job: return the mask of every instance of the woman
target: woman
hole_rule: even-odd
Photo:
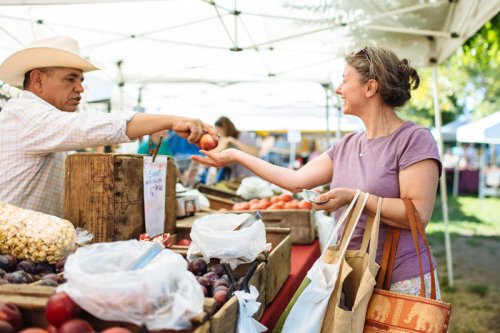
[[[253,156],[258,156],[259,151],[256,145],[256,140],[250,133],[238,131],[232,121],[227,117],[221,116],[215,123],[215,128],[220,136],[220,139],[218,151],[225,148],[233,147]],[[230,173],[228,178],[233,178],[240,179],[245,177],[254,176],[254,175],[250,170],[239,164],[235,164],[228,170]]]
[[[388,224],[402,229],[391,282],[391,290],[418,296],[420,289],[419,268],[415,249],[412,241],[404,203],[400,198],[410,198],[414,203],[425,227],[431,218],[441,167],[437,147],[429,131],[410,122],[403,121],[395,112],[396,108],[403,106],[411,97],[410,90],[418,88],[420,79],[414,68],[410,67],[406,59],[400,60],[392,51],[378,47],[366,47],[347,56],[342,82],[335,91],[341,98],[345,114],[357,116],[363,121],[367,131],[347,135],[335,145],[297,171],[275,166],[237,150],[230,149],[217,153],[203,152],[207,157],[196,157],[197,160],[208,165],[219,166],[237,162],[247,167],[259,176],[293,192],[306,188],[312,188],[330,182],[331,190],[321,195],[320,200],[327,199],[327,203],[314,205],[318,210],[334,211],[337,218],[341,215],[341,208],[352,200],[357,189],[371,193],[366,208],[350,244],[351,249],[359,249],[368,214],[374,216],[376,209],[376,196],[384,197],[377,259],[379,263]],[[429,295],[430,275],[427,255],[421,255],[423,260],[427,295]],[[422,241],[421,252],[425,253]]]

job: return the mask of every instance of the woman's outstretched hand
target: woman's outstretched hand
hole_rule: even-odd
[[[207,166],[219,167],[223,167],[231,164],[235,162],[235,155],[236,149],[231,148],[226,150],[218,151],[218,149],[211,151],[200,150],[201,153],[206,156],[193,155],[191,160],[193,160]]]

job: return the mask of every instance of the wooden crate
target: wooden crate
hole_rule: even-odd
[[[267,271],[266,262],[267,254],[260,254],[256,260],[261,263],[257,267],[249,282],[249,285],[254,285],[260,293],[257,299],[261,304],[260,310],[253,316],[257,319],[260,319],[264,310],[266,302],[267,278]],[[245,264],[241,264],[232,272],[237,280],[242,277],[248,272],[252,265],[252,263]],[[181,227],[176,234],[178,239],[190,239],[189,235],[190,229]],[[184,256],[187,255],[188,246],[179,246],[173,245],[170,249]],[[209,266],[221,262],[217,259],[211,259]],[[225,332],[224,330],[219,332]]]
[[[208,186],[203,184],[199,184],[198,183],[197,188],[201,193],[211,195],[220,198],[229,199],[235,201],[235,202],[244,201],[244,199],[235,193],[237,191],[221,189],[214,186]]]
[[[266,236],[267,242],[272,244],[272,250],[270,253],[264,252],[256,259],[265,262],[266,267],[265,292],[265,305],[267,306],[274,299],[289,276],[291,269],[291,236],[289,228],[266,228]],[[191,225],[177,225],[177,239],[190,239]],[[187,246],[172,246],[173,250],[184,255],[187,253]],[[246,263],[243,267],[250,265]],[[259,301],[261,300],[259,295]]]
[[[3,302],[11,302],[17,305],[21,310],[23,317],[23,327],[35,327],[46,328],[48,323],[45,317],[45,308],[49,298],[56,292],[56,287],[43,286],[20,284],[8,284],[0,286],[0,300]],[[168,330],[154,331],[158,333],[210,333],[210,323],[208,320],[208,315],[207,310],[213,312],[214,304],[213,299],[205,299],[204,309],[204,313],[192,319],[193,329],[180,331]],[[129,323],[105,321],[97,318],[84,311],[78,317],[89,322],[98,333],[107,328],[115,326],[126,327],[134,333],[140,333],[140,327]]]
[[[203,194],[207,197],[208,201],[209,199],[210,209],[214,210],[225,209],[229,211],[232,210],[233,206],[237,201],[231,200],[233,199],[223,198],[218,196],[205,193]]]
[[[141,233],[145,232],[143,191],[143,155],[108,154],[90,153],[81,153],[68,156],[66,161],[64,217],[73,223],[77,227],[81,227],[93,233],[95,242],[103,242],[120,240],[137,239]],[[176,177],[176,169],[174,160],[168,157],[167,178],[165,222],[165,232],[174,232],[176,221],[176,195],[175,191]]]
[[[267,228],[291,228],[291,240],[292,244],[310,244],[314,241],[316,237],[314,213],[310,210],[294,209],[296,210],[262,210],[263,221]],[[194,221],[208,214],[212,214],[215,212],[198,212],[193,216],[177,220],[177,226],[186,227],[190,227]],[[252,213],[255,211],[230,211],[226,213]]]

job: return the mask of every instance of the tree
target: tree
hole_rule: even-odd
[[[500,55],[499,48],[500,14],[497,14],[494,18],[483,26],[477,33],[472,36],[446,61],[438,67],[439,76],[440,104],[444,125],[464,113],[472,113],[474,118],[480,118],[498,111],[498,96],[500,96],[500,73],[499,69]],[[414,93],[414,97],[404,111],[408,114],[408,118],[412,119],[425,126],[433,125],[432,87],[430,85],[432,78],[432,69],[423,69],[419,71],[422,84],[420,88]]]

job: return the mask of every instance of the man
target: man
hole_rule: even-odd
[[[144,135],[167,129],[171,129],[192,143],[196,143],[206,131],[216,138],[216,133],[213,128],[199,120],[165,115],[149,115],[130,112],[112,113],[75,113],[83,91],[83,73],[99,69],[80,55],[78,43],[73,39],[66,37],[56,37],[38,41],[8,57],[0,67],[0,80],[14,86],[23,86],[24,90],[20,97],[9,100],[0,113],[0,201],[5,201],[17,206],[59,216],[63,215],[64,177],[64,161],[67,151],[89,147],[129,142]]]

